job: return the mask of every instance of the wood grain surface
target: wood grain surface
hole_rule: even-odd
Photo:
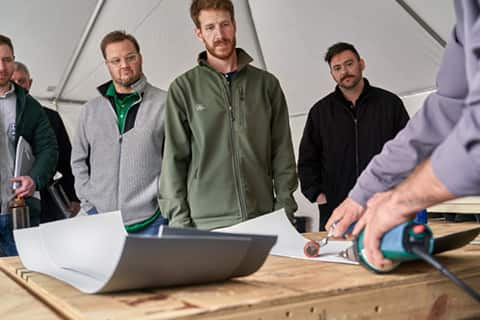
[[[0,300],[0,314],[7,314],[13,319],[55,319],[59,317],[69,319],[254,319],[363,319],[454,319],[480,316],[480,305],[432,268],[421,261],[402,264],[395,272],[385,275],[376,275],[359,266],[317,262],[283,257],[270,256],[263,267],[253,275],[216,284],[123,292],[111,294],[87,295],[62,282],[44,275],[26,270],[17,257],[0,259],[0,288],[13,292],[7,299]],[[480,292],[480,245],[469,245],[464,248],[441,254],[437,258],[458,276]],[[442,223],[433,223],[432,228],[437,236],[474,227],[471,223],[452,224]],[[310,238],[322,236],[318,234],[309,234]],[[22,286],[28,289],[29,294]]]

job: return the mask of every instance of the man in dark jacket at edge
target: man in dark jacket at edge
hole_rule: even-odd
[[[385,142],[393,138],[405,126],[409,119],[408,114],[400,98],[394,94],[383,89],[371,86],[366,78],[362,74],[365,67],[365,62],[351,44],[341,42],[335,44],[329,48],[325,56],[325,61],[329,64],[331,76],[337,84],[335,91],[318,101],[310,110],[303,133],[299,151],[298,170],[302,193],[312,202],[319,204],[320,218],[320,230],[324,230],[325,224],[333,211],[347,195],[355,183],[357,178],[374,156],[380,152]]]
[[[58,112],[45,107],[43,109],[47,116],[54,133],[57,140],[59,155],[56,171],[61,173],[62,177],[59,182],[71,202],[69,210],[69,214],[73,216],[77,214],[80,208],[80,203],[78,198],[75,193],[74,186],[74,178],[70,163],[72,148],[70,140],[64,124]],[[49,222],[65,218],[66,217],[49,192],[46,187],[40,191],[41,199],[41,212],[40,219],[41,223]],[[33,81],[27,66],[21,62],[15,60],[15,70],[11,78],[11,80],[29,91]]]
[[[25,198],[30,211],[30,225],[38,225],[40,213],[40,203],[34,194],[45,187],[54,174],[58,155],[56,139],[44,111],[40,104],[21,87],[15,84],[10,80],[14,70],[14,51],[11,39],[0,34],[0,156],[0,255],[12,256],[17,255],[17,251],[13,236],[13,230],[12,215],[8,207],[9,200],[14,196]],[[29,175],[14,177],[15,150],[20,137],[24,138],[31,146],[35,160]],[[12,193],[12,182],[18,183],[16,190]]]

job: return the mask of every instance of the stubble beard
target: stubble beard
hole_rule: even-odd
[[[228,60],[233,54],[235,50],[236,46],[236,39],[235,37],[231,40],[223,40],[223,42],[227,42],[230,46],[229,51],[223,54],[217,54],[215,50],[216,46],[215,44],[212,46],[205,44],[207,52],[212,56],[218,59],[223,60]]]
[[[142,74],[141,69],[139,73],[139,74],[135,76],[132,73],[132,76],[126,77],[124,78],[120,77],[115,80],[115,84],[116,83],[120,86],[126,88],[131,88],[131,85],[138,81],[140,78]]]
[[[354,89],[359,83],[361,79],[361,77],[358,77],[358,78],[354,76],[353,82],[350,83],[352,84],[344,84],[343,79],[340,83],[339,86],[344,89],[349,90]]]
[[[0,88],[10,87],[10,79],[13,74],[13,72],[12,72],[9,77],[7,72],[0,72]]]

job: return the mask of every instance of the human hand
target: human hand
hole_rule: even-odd
[[[71,205],[68,210],[71,212],[70,218],[71,217],[75,217],[78,213],[80,210],[80,202],[73,201],[72,200]]]
[[[31,177],[29,176],[18,176],[20,177],[15,177],[11,179],[12,182],[17,183],[19,184],[15,191],[16,196],[22,197],[25,198],[32,196],[35,191],[36,191],[36,187],[35,183]]]
[[[327,231],[330,229],[334,222],[338,222],[335,228],[333,236],[336,237],[340,237],[344,235],[350,225],[356,221],[362,216],[364,209],[363,207],[352,199],[348,197],[333,211],[331,216],[327,222],[325,227]]]
[[[380,243],[382,238],[385,233],[398,225],[411,219],[411,214],[405,214],[395,200],[394,190],[375,194],[367,203],[367,207],[363,215],[356,225],[352,234],[356,237],[365,227],[363,238],[364,253],[368,262],[380,270],[392,267],[392,261],[385,258],[380,250]]]
[[[324,193],[320,193],[317,198],[316,201],[316,203],[320,205],[321,204],[325,204],[327,203],[327,199],[325,194]]]

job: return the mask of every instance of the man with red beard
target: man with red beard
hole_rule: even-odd
[[[367,79],[363,77],[362,73],[365,67],[365,61],[361,58],[353,45],[341,42],[335,44],[329,48],[325,56],[325,61],[329,64],[331,76],[337,84],[335,91],[331,93],[316,103],[309,112],[300,146],[299,154],[298,169],[302,192],[311,202],[319,204],[320,218],[320,230],[324,230],[325,225],[332,212],[343,200],[354,185],[357,178],[373,157],[380,152],[385,142],[393,138],[405,126],[409,118],[406,110],[400,98],[394,94],[385,90],[370,85]]]
[[[251,66],[252,58],[243,50],[236,47],[236,25],[233,6],[230,0],[193,0],[190,10],[197,38],[205,45],[206,51],[199,54],[197,66],[174,80],[169,89],[165,119],[165,152],[159,188],[159,202],[162,213],[170,222],[170,226],[212,229],[232,225],[281,208],[292,218],[297,206],[292,194],[297,189],[297,177],[286,102],[278,80],[272,74]]]

